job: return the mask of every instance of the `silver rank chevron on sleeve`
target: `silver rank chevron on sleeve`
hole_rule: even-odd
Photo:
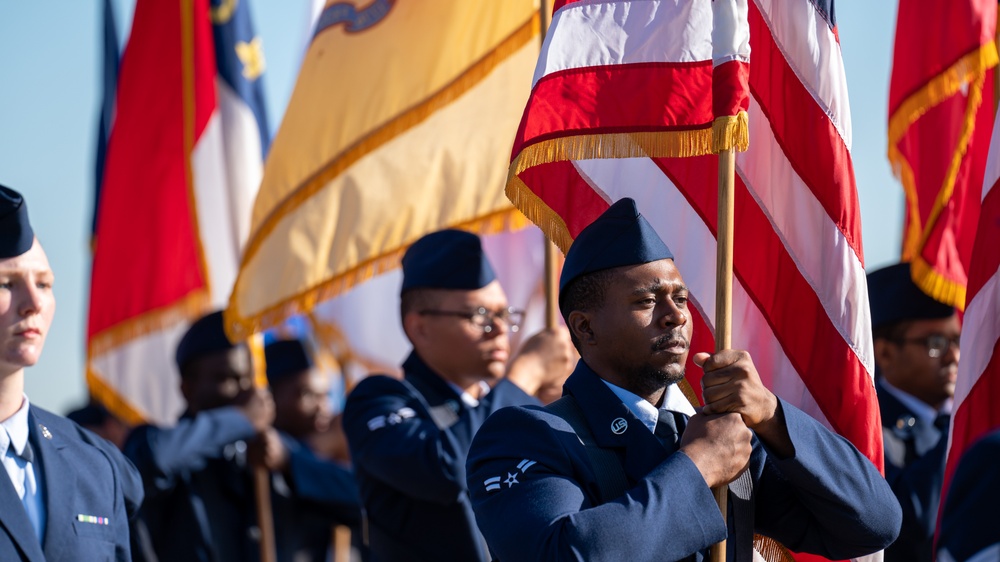
[[[503,484],[506,484],[508,489],[519,483],[517,479],[518,474],[525,474],[529,468],[537,463],[529,459],[524,459],[517,464],[513,472],[507,472],[506,477],[500,476],[492,477],[485,480],[484,484],[486,491],[491,492],[501,490]]]
[[[405,419],[411,418],[416,416],[416,412],[411,408],[405,407],[389,414],[376,416],[367,421],[367,426],[370,432],[388,426],[396,425],[400,423]]]

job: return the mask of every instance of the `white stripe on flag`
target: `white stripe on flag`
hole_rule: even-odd
[[[609,65],[657,62],[691,62],[712,60],[711,35],[705,31],[712,29],[712,15],[710,3],[703,0],[684,2],[671,2],[660,0],[637,0],[617,2],[582,0],[565,6],[555,13],[532,82],[533,86],[545,75],[564,70]]]
[[[867,284],[864,269],[856,253],[811,190],[796,172],[776,140],[756,100],[750,99],[750,140],[753,151],[737,154],[737,168],[748,189],[767,217],[802,275],[817,295],[833,325],[841,334],[870,374],[874,372],[870,308],[856,303],[868,303]]]
[[[961,338],[961,351],[960,374],[957,381],[954,400],[956,405],[962,404],[981,377],[992,358],[994,348],[1000,336],[1000,270],[986,282],[968,305],[963,323],[968,329],[963,330]]]
[[[839,43],[826,22],[809,1],[797,0],[754,0],[780,51],[805,87],[813,96],[817,104],[824,110],[840,133],[849,150],[852,145],[852,128],[846,75]]]

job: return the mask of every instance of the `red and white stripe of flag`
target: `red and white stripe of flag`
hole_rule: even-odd
[[[966,305],[961,341],[962,354],[959,368],[942,500],[943,507],[951,478],[963,453],[980,437],[1000,425],[1000,411],[995,404],[1000,392],[1000,242],[1000,132],[1000,120],[994,124],[984,179],[980,213],[969,274]]]

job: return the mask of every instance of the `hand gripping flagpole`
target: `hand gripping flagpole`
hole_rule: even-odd
[[[713,126],[713,151],[718,153],[717,279],[716,284],[715,352],[731,348],[732,324],[733,249],[736,150],[746,151],[749,143],[747,112],[749,93],[748,84],[749,43],[748,6],[746,0],[713,0],[713,111],[716,116]],[[728,502],[728,486],[717,486],[713,491],[723,518],[727,520]],[[711,546],[710,562],[726,562],[726,540]]]

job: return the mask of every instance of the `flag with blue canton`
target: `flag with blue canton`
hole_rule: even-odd
[[[259,133],[262,160],[266,155],[270,139],[264,101],[263,87],[260,79],[265,67],[265,62],[261,38],[255,34],[252,22],[248,3],[229,0],[211,0],[211,13],[217,70],[219,77],[237,98],[253,113]],[[220,102],[224,101],[225,96],[220,96]],[[226,116],[224,111],[223,116],[225,122]]]
[[[172,423],[183,407],[173,355],[178,340],[193,320],[227,303],[249,229],[251,212],[270,141],[261,80],[265,67],[261,40],[253,31],[248,0],[184,0],[177,2],[137,0],[125,50],[129,54],[118,59],[110,1],[106,1],[106,96],[101,137],[107,139],[106,151],[98,155],[99,195],[95,192],[95,239],[88,326],[87,382],[91,393],[116,415],[130,423]],[[122,260],[120,256],[143,256],[139,259]]]
[[[103,74],[102,78],[103,94],[99,123],[96,160],[95,165],[95,183],[91,233],[91,241],[92,247],[96,236],[98,211],[105,165],[107,145],[113,123],[119,66],[121,55],[119,45],[116,21],[111,0],[104,0],[104,16],[102,41],[103,45]]]

